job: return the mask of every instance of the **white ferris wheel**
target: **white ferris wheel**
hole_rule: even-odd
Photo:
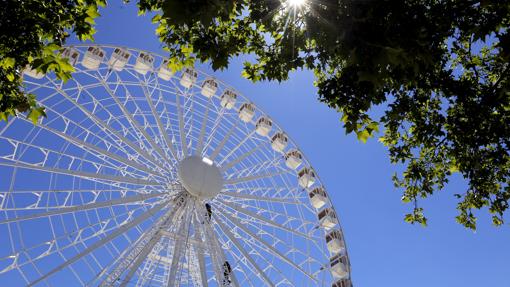
[[[76,69],[71,80],[63,82],[50,75],[44,76],[29,68],[25,70],[25,91],[36,95],[39,102],[46,107],[47,116],[35,126],[23,116],[0,123],[0,286],[318,286],[351,287],[349,261],[337,215],[322,184],[310,164],[283,130],[249,100],[222,82],[190,67],[176,74],[168,69],[165,58],[150,52],[111,46],[75,46],[65,48],[62,53]]]

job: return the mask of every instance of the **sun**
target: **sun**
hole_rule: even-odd
[[[294,7],[300,7],[307,1],[305,0],[288,0],[288,2],[289,6]]]

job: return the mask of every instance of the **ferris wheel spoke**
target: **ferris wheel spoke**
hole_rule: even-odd
[[[119,119],[111,114],[105,106],[101,104],[101,102],[95,99],[93,94],[86,90],[85,92],[89,94],[92,99],[95,106],[101,106],[103,110],[108,111],[109,117],[106,123],[94,114],[90,112],[84,108],[83,112],[88,114],[89,117],[93,117],[93,121],[105,131],[105,133],[110,133],[120,140],[120,141],[128,146],[153,164],[157,166],[163,170],[167,169],[159,160],[150,153],[149,154],[150,149],[146,147],[146,143],[142,140],[140,134],[133,134],[130,129],[123,124]],[[121,130],[123,131],[124,135],[119,132],[111,127],[110,122],[114,120],[122,127]],[[128,133],[135,138],[139,145],[136,144],[126,136]],[[75,99],[74,103],[81,106]]]
[[[129,212],[124,213],[120,213],[105,221],[87,225],[79,229],[64,233],[54,238],[52,241],[36,244],[30,247],[27,247],[16,253],[10,255],[5,258],[0,258],[0,260],[4,260],[7,258],[16,258],[16,263],[17,267],[22,267],[28,264],[33,264],[33,262],[58,253],[60,254],[70,248],[80,245],[87,245],[85,243],[117,228],[117,226],[107,227],[109,223],[119,218],[128,215],[129,217]],[[31,258],[30,253],[42,248],[43,246],[47,246],[46,250],[38,255],[34,258]],[[0,270],[0,274],[5,273],[11,269]],[[129,211],[132,212],[140,210],[142,208],[136,208]],[[68,239],[74,237],[73,241],[68,241]],[[25,258],[25,261],[21,261],[21,258]],[[26,254],[26,256],[22,256],[22,254]]]
[[[161,231],[162,228],[171,223],[174,215],[177,210],[173,208],[165,215],[160,218],[158,223],[154,224],[149,230],[144,233],[125,256],[121,257],[121,260],[113,271],[109,272],[105,280],[98,286],[102,287],[113,286],[114,282],[119,279],[123,273],[127,270],[127,274],[121,282],[119,286],[122,287],[126,286],[134,275],[142,263],[160,240],[162,236]]]
[[[153,117],[156,122],[160,135],[162,135],[166,144],[170,151],[174,159],[176,160],[179,158],[177,153],[169,137],[167,132],[162,123],[161,120],[156,111],[156,108],[153,102],[151,97],[148,92],[146,87],[143,87],[144,93],[145,96]],[[161,100],[161,90],[159,93],[159,97]],[[169,113],[164,113],[167,114]]]
[[[283,168],[279,165],[279,161],[282,159],[278,157],[274,157],[250,166],[243,169],[239,169],[234,171],[230,173],[225,173],[225,177],[227,178],[231,178],[235,176],[242,176],[246,174],[254,174],[259,172],[263,170],[274,170],[282,172],[291,172],[287,169]]]
[[[209,114],[210,110],[211,100],[208,100],[207,102],[205,114],[204,115],[201,124],[200,132],[198,137],[196,151],[196,155],[202,155],[204,144],[204,139],[206,131],[207,123],[209,118]]]
[[[244,137],[235,147],[230,150],[228,154],[219,161],[218,165],[220,166],[242,146],[247,140],[251,139],[255,132],[254,130],[253,130]]]
[[[183,252],[188,244],[187,236],[185,240],[176,240],[173,248],[172,257],[171,267],[168,275],[167,282],[168,287],[176,286],[176,280],[177,272],[184,267],[181,265],[181,259],[183,256]],[[180,221],[176,229],[178,234],[188,234],[189,230],[189,224],[188,220]],[[191,213],[187,212],[184,216],[190,219]],[[181,208],[186,208],[186,205]]]
[[[142,128],[138,122],[126,108],[124,104],[120,102],[120,101],[116,95],[116,91],[112,91],[110,87],[106,83],[102,78],[101,83],[107,92],[114,100],[117,105],[120,109],[131,126],[135,128],[144,138],[155,151],[160,154],[161,157],[166,159],[169,161],[166,156],[166,153],[162,150],[160,146],[156,144],[152,138],[147,132],[144,128]],[[129,92],[126,88],[126,94],[129,94]]]
[[[236,121],[235,124],[234,124],[223,138],[222,140],[215,149],[209,157],[213,162],[215,159],[219,154],[222,150],[224,146],[228,141],[233,133],[236,131],[238,123],[238,121]]]
[[[208,136],[206,137],[205,144],[203,150],[206,151],[209,147],[215,136],[217,131],[221,124],[225,114],[226,114],[226,110],[223,106],[218,113],[213,125]]]
[[[285,224],[287,224],[294,221],[295,222],[297,222],[301,225],[296,228],[303,228],[307,226],[315,228],[316,224],[314,222],[301,218],[273,210],[265,208],[261,206],[255,206],[248,204],[244,204],[244,205],[255,209],[260,213],[266,213],[274,219],[272,220],[276,220],[276,218],[281,218],[285,219]],[[238,208],[239,204],[237,203],[230,202],[230,205],[234,205],[236,209]]]
[[[274,264],[274,254],[271,254],[271,252],[268,252],[266,248],[253,238],[249,237],[243,237],[239,234],[239,230],[236,226],[236,224],[231,221],[222,213],[217,219],[222,221],[224,225],[228,228],[230,232],[234,232],[237,234],[233,237],[241,239],[245,246],[244,249],[249,248],[248,255],[253,259],[255,258],[252,256],[257,256],[263,261],[268,264],[262,268],[259,263],[258,265],[264,273],[265,272],[270,269],[273,269],[278,272],[281,276],[286,277],[281,270],[277,268]],[[265,231],[259,229],[256,234],[267,234]],[[271,258],[267,258],[267,255],[263,255],[260,251],[267,252]],[[256,287],[260,284],[255,284]],[[273,280],[270,281],[274,284]],[[231,224],[234,227],[230,227]],[[255,272],[249,270],[253,273]]]
[[[198,261],[198,265],[200,274],[200,282],[202,287],[206,287],[208,286],[208,282],[207,278],[205,261],[204,252],[204,246],[201,244],[192,244],[194,251]],[[203,242],[202,238],[202,232],[200,226],[200,220],[199,218],[195,216],[194,225],[195,234],[194,235],[194,240],[201,243]]]
[[[263,201],[276,203],[291,204],[302,204],[302,202],[293,198],[271,197],[254,195],[245,193],[237,192],[233,190],[227,191],[228,190],[224,190],[219,194],[224,197],[226,197],[224,196],[235,198],[246,200]]]
[[[225,181],[225,185],[234,185],[239,183],[257,180],[266,178],[270,178],[275,177],[279,175],[290,173],[290,171],[286,170],[282,170],[282,171],[271,173],[265,173],[247,176],[235,178],[229,178]]]
[[[28,284],[28,286],[33,286],[40,282],[41,282],[56,273],[62,270],[68,266],[79,260],[83,257],[89,254],[102,246],[108,243],[120,235],[143,222],[151,217],[165,207],[167,203],[166,202],[157,205],[146,211],[141,215],[135,219],[118,227],[116,230],[109,234],[105,237],[91,245],[80,253],[72,257],[62,264],[52,269],[48,272],[34,281]]]
[[[117,162],[122,163],[127,166],[147,173],[156,176],[161,177],[161,173],[152,170],[132,160],[123,157],[116,154],[112,152],[86,142],[75,137],[69,135],[64,132],[60,131],[46,125],[39,125],[38,127],[54,134],[71,143],[88,151],[93,154],[97,157],[104,159],[108,158]],[[105,138],[101,138],[105,143],[106,146],[111,146],[116,145],[110,142],[107,142]],[[95,133],[83,127],[80,128],[84,129],[89,134],[93,134]],[[29,122],[28,119],[19,118],[27,122]],[[62,117],[65,122],[69,119]]]
[[[296,235],[307,239],[314,240],[310,236],[306,234],[285,226],[278,223],[274,220],[268,219],[254,212],[252,212],[240,206],[234,206],[224,201],[220,200],[221,204],[231,208],[234,212],[229,211],[228,209],[222,208],[223,211],[233,216],[237,216],[235,211],[241,212],[247,216],[252,220],[255,219],[257,222],[262,223],[267,226],[275,227],[279,229]]]
[[[290,259],[283,254],[277,249],[272,245],[268,243],[250,230],[243,224],[240,221],[233,217],[229,217],[228,220],[235,224],[237,228],[241,229],[243,232],[260,243],[266,248],[273,254],[281,260],[296,269],[316,283],[317,283],[317,279],[313,277],[313,276],[309,274],[298,265]],[[226,218],[225,216],[222,217]]]
[[[95,181],[98,180],[99,182],[106,183],[102,181],[108,182],[123,183],[139,185],[156,186],[162,185],[161,183],[156,181],[122,176],[109,175],[96,173],[92,173],[75,170],[70,170],[40,166],[29,164],[22,163],[18,162],[0,162],[0,166],[6,166],[25,169],[36,170],[46,172],[67,175],[82,178]]]
[[[163,151],[162,147],[155,142],[152,138],[144,129],[151,126],[147,125],[150,121],[146,118],[144,114],[140,112],[139,114],[143,117],[145,125],[143,131],[144,135],[146,139],[151,141],[151,145],[158,149],[160,154],[165,158],[171,169],[173,168],[173,160],[177,160],[177,155],[172,145],[169,145],[167,140],[167,133],[160,126],[160,116],[155,112],[151,97],[151,94],[148,90],[150,82],[140,81],[140,86],[149,106],[151,110],[151,117],[159,123],[157,128],[160,133],[155,133],[151,127],[152,134],[156,136],[159,134],[159,136],[164,136],[165,138],[164,142],[166,141],[172,155],[172,159],[167,156],[167,152]],[[144,109],[139,106],[136,100],[129,91],[129,88],[121,81],[118,73],[116,73],[118,79],[117,83],[119,83],[125,88],[126,92],[126,96],[129,96],[131,98],[131,102],[135,105],[138,111],[143,111]],[[152,86],[153,92],[156,91],[159,84],[157,81],[157,76],[153,79],[156,85]],[[161,90],[158,91],[161,93]]]
[[[101,201],[88,204],[72,206],[60,207],[56,206],[57,210],[53,210],[42,213],[38,213],[30,215],[23,216],[19,216],[15,218],[8,219],[0,221],[0,225],[13,222],[18,222],[27,220],[31,220],[39,218],[52,216],[83,211],[105,207],[107,207],[124,204],[142,202],[149,199],[157,197],[162,196],[162,194],[155,193],[153,194],[141,194],[133,196],[104,201]]]
[[[176,104],[178,120],[179,130],[179,135],[181,143],[181,151],[184,157],[188,155],[188,149],[186,137],[186,134],[184,130],[184,123],[182,107],[180,101],[181,94],[176,94]]]
[[[231,168],[237,164],[241,162],[249,156],[256,152],[258,150],[265,145],[267,145],[267,143],[266,142],[262,142],[250,150],[244,153],[235,159],[231,161],[226,163],[226,164],[221,166],[221,170],[224,171],[225,171]]]
[[[120,169],[118,165],[116,166],[110,163],[106,160],[99,162],[88,159],[83,156],[74,155],[65,151],[58,151],[41,146],[36,144],[19,141],[14,139],[6,138],[0,136],[0,139],[6,140],[8,142],[13,146],[11,154],[0,157],[11,161],[22,162],[28,164],[40,165],[45,166],[47,163],[48,159],[55,158],[64,159],[69,159],[69,170],[73,164],[77,165],[88,164],[92,166],[99,171],[103,169],[115,170]],[[34,155],[36,149],[42,158],[34,157],[34,160],[38,160],[38,162],[32,162],[22,161],[21,158],[24,158],[24,152],[30,149]],[[124,169],[123,171],[126,175],[133,176],[141,176]]]
[[[224,225],[221,220],[216,220],[216,222],[222,231],[236,247],[241,253],[243,256],[248,262],[256,271],[257,272],[252,272],[260,278],[269,286],[275,286],[275,285],[267,276],[253,259],[250,255],[243,247],[234,235],[231,233],[229,228]]]
[[[59,92],[74,105],[87,116],[95,123],[104,131],[108,134],[109,132],[116,137],[125,144],[135,151],[144,156],[145,159],[160,167],[163,170],[165,170],[165,167],[161,165],[158,161],[127,138],[115,130],[90,111],[77,102],[77,100],[70,96],[62,89],[58,89]],[[99,101],[96,100],[94,103],[99,105]],[[89,95],[93,98],[94,100],[93,95]]]

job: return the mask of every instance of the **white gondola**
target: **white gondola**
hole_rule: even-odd
[[[190,88],[196,81],[198,77],[198,72],[193,69],[189,68],[185,68],[182,74],[180,82],[181,85],[186,88]]]
[[[344,254],[345,252],[345,246],[342,234],[339,230],[334,229],[329,232],[326,236],[326,241],[328,250],[333,254]]]
[[[316,187],[309,192],[309,195],[311,203],[316,209],[319,209],[323,207],[327,202],[327,196],[325,191],[323,187]]]
[[[237,94],[231,90],[225,90],[221,96],[221,98],[220,102],[221,106],[227,109],[232,109],[234,106],[236,102],[237,98]]]
[[[320,212],[319,211],[318,218],[321,226],[328,230],[332,229],[337,223],[338,225],[338,220],[334,211],[330,208],[325,208],[325,209]]]
[[[105,51],[102,49],[96,46],[89,46],[82,60],[81,64],[85,67],[89,69],[94,70],[98,69],[101,62],[102,62],[105,55]]]
[[[255,113],[255,108],[253,104],[249,103],[243,103],[239,109],[239,117],[242,121],[247,123],[251,121]]]
[[[79,52],[77,49],[70,47],[68,47],[64,49],[62,53],[62,57],[66,58],[73,67],[76,66],[79,60]]]
[[[337,279],[347,279],[349,275],[347,268],[347,260],[345,256],[343,255],[339,254],[334,256],[330,259],[331,272],[334,278]]]
[[[315,183],[316,179],[315,173],[312,169],[305,167],[298,172],[298,182],[301,187],[306,188],[310,187]]]
[[[115,48],[112,54],[108,63],[110,67],[114,70],[118,71],[122,71],[128,62],[131,55],[127,50],[120,48]]]
[[[201,90],[201,94],[206,97],[209,98],[213,97],[216,93],[218,88],[218,84],[214,79],[210,78],[208,78],[203,82]]]
[[[272,138],[271,143],[272,149],[278,152],[283,152],[286,147],[288,143],[288,138],[284,133],[280,132],[274,134]]]
[[[169,61],[168,59],[164,59],[158,69],[157,76],[158,74],[158,77],[166,81],[169,81],[174,74],[174,71],[169,68],[168,65]]]
[[[30,65],[27,65],[24,70],[23,73],[26,75],[36,79],[40,79],[44,77],[44,74],[39,72],[31,67]]]
[[[256,127],[256,133],[262,136],[267,136],[271,130],[272,128],[272,122],[269,118],[265,117],[261,117],[257,120]]]
[[[339,280],[333,283],[332,286],[333,287],[352,287],[352,284],[350,280],[348,279],[339,279]]]
[[[149,70],[150,72],[153,68],[154,58],[153,56],[149,54],[144,52],[140,52],[138,58],[137,56],[136,62],[134,67],[135,71],[143,75],[145,75]]]
[[[288,168],[296,170],[302,162],[302,154],[297,150],[290,150],[285,156],[285,163]]]

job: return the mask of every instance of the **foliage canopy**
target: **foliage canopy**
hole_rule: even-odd
[[[98,6],[105,5],[105,0],[77,0],[67,1],[57,0],[49,1],[35,0],[17,1],[3,0],[0,12],[0,26],[2,31],[0,35],[0,119],[7,120],[9,116],[14,116],[18,113],[27,112],[29,118],[36,122],[39,117],[45,115],[43,107],[38,105],[34,95],[24,93],[22,89],[22,73],[29,64],[38,71],[44,73],[52,71],[61,79],[65,80],[70,78],[73,67],[57,53],[61,49],[65,39],[69,37],[69,31],[73,31],[81,40],[92,39],[94,20],[99,15]]]
[[[231,58],[244,54],[254,55],[256,61],[245,63],[243,76],[253,81],[270,80],[285,81],[295,69],[309,69],[315,72],[319,99],[339,112],[347,133],[355,133],[362,142],[378,133],[380,125],[384,127],[380,141],[388,148],[391,162],[403,164],[405,170],[393,178],[395,186],[403,190],[402,201],[412,203],[412,212],[405,216],[406,222],[427,224],[419,201],[442,189],[453,173],[460,173],[468,183],[468,189],[458,193],[458,222],[471,229],[476,229],[475,209],[488,208],[495,225],[503,225],[510,198],[510,93],[509,84],[510,40],[510,2],[494,0],[413,0],[391,1],[369,0],[308,0],[303,6],[293,6],[284,0],[138,0],[140,12],[158,11],[153,21],[158,24],[157,33],[171,55],[170,67],[177,70],[196,61],[209,61],[213,69],[226,69]],[[90,38],[94,31],[92,25],[101,0],[50,1],[32,0],[28,1],[7,1],[6,9],[0,11],[2,30],[8,32],[0,36],[0,114],[4,119],[17,112],[29,111],[35,119],[45,111],[38,107],[33,96],[22,94],[20,73],[28,63],[43,72],[54,71],[62,79],[69,77],[72,67],[55,54],[68,35],[66,30],[72,30],[82,39]],[[380,117],[374,117],[371,108],[381,104],[386,112]]]

